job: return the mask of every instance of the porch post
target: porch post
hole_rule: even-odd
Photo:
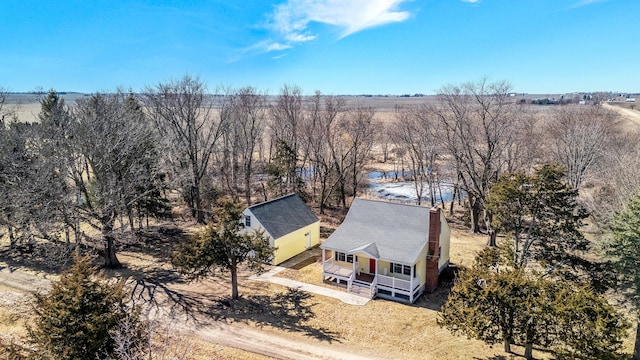
[[[324,283],[325,279],[325,259],[326,261],[325,254],[325,250],[323,247],[322,252],[322,262],[321,260],[322,268],[322,280]]]
[[[354,277],[354,279],[357,273],[356,271],[357,261],[355,259],[355,255],[352,254],[352,265]]]
[[[412,265],[410,268],[410,302],[413,303],[413,297],[414,291],[413,293],[414,285],[414,268]]]

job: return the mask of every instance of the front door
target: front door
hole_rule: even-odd
[[[376,260],[374,259],[370,259],[370,273],[372,274],[376,274]]]

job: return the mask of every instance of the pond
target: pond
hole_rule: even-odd
[[[417,204],[417,197],[415,189],[415,185],[413,181],[394,181],[396,174],[392,171],[384,173],[379,171],[368,172],[369,184],[368,192],[370,196],[382,199],[394,200],[409,203]],[[441,190],[442,199],[446,202],[451,201],[453,192],[453,183],[444,181],[440,183],[440,189],[436,187],[435,191],[436,197],[436,202],[440,202],[440,192]],[[430,193],[429,188],[425,183],[422,199],[422,203],[430,203]],[[399,172],[397,177],[400,177]]]

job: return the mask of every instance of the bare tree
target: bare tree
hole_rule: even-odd
[[[236,142],[239,148],[238,153],[243,171],[245,198],[247,204],[251,205],[251,178],[253,174],[254,160],[254,154],[259,143],[262,139],[267,119],[267,111],[266,96],[258,93],[256,89],[252,87],[241,88],[234,96],[232,121],[230,126],[238,137]]]
[[[12,107],[8,107],[7,104],[8,93],[6,89],[0,86],[0,125],[5,125],[7,121],[11,119],[15,119],[15,111]]]
[[[389,155],[391,148],[392,142],[392,138],[390,135],[391,130],[389,124],[383,121],[379,121],[376,125],[377,128],[375,132],[375,141],[380,147],[382,154],[382,162],[385,163],[389,160]]]
[[[41,111],[38,116],[39,122],[39,136],[34,145],[43,161],[38,171],[47,181],[46,192],[45,196],[48,200],[42,204],[46,205],[48,214],[53,218],[46,223],[50,226],[54,224],[63,224],[66,242],[70,243],[72,233],[78,246],[80,239],[79,217],[76,211],[76,195],[74,191],[72,182],[69,176],[74,166],[79,160],[79,154],[75,152],[73,143],[75,124],[70,112],[63,98],[54,90],[50,90],[47,95],[41,101]]]
[[[347,147],[351,158],[351,163],[349,168],[351,177],[352,193],[355,198],[358,187],[361,181],[361,175],[370,157],[374,139],[374,122],[375,110],[371,107],[357,106],[348,110],[345,119],[345,126]]]
[[[25,245],[30,253],[34,244],[34,237],[56,242],[60,239],[59,233],[64,229],[69,243],[69,226],[76,224],[74,213],[73,192],[67,176],[68,142],[70,135],[70,117],[64,106],[64,101],[53,91],[42,102],[43,110],[39,117],[40,122],[33,124],[18,122],[14,117],[6,124],[0,125],[0,224],[8,229],[11,246]]]
[[[612,214],[621,210],[630,199],[632,195],[640,191],[640,158],[636,155],[640,153],[640,144],[637,140],[640,136],[640,132],[613,128],[614,133],[611,138],[609,143],[604,149],[601,160],[593,165],[593,178],[597,186],[591,191],[583,192],[582,196],[585,205],[599,227],[604,228],[608,225]]]
[[[305,115],[305,103],[302,94],[302,89],[297,86],[286,85],[281,89],[275,104],[270,107],[271,117],[271,132],[270,147],[271,159],[275,158],[274,154],[278,149],[281,153],[283,148],[295,156],[289,156],[286,164],[281,164],[287,167],[282,172],[288,175],[283,177],[286,181],[284,192],[299,192],[298,185],[299,177],[306,162],[308,153],[305,151],[302,158],[300,158],[301,153],[300,148],[301,142],[300,138]]]
[[[173,178],[181,184],[184,198],[191,209],[193,217],[200,223],[204,223],[204,214],[202,204],[202,192],[204,187],[209,186],[202,181],[207,173],[211,158],[228,120],[230,104],[225,96],[219,96],[209,93],[206,84],[198,78],[186,75],[181,79],[158,84],[154,87],[146,87],[144,98],[147,110],[156,124],[166,150],[166,157],[171,167]]]
[[[75,131],[72,141],[75,153],[79,155],[70,175],[80,196],[77,205],[77,209],[83,221],[101,232],[105,246],[105,267],[116,268],[121,266],[116,255],[114,228],[118,217],[126,213],[130,206],[150,193],[147,180],[154,177],[159,170],[156,161],[158,157],[157,144],[152,127],[141,110],[133,104],[136,100],[121,93],[111,95],[97,94],[86,100],[79,101],[73,111]]]
[[[30,145],[34,136],[30,125],[11,120],[8,124],[0,124],[0,225],[8,231],[11,249],[31,238],[32,214],[39,209],[34,202],[31,192],[35,187],[35,179],[37,175],[37,155],[33,151]]]
[[[513,173],[519,171],[524,171],[529,173],[533,170],[533,166],[542,162],[544,142],[540,140],[544,137],[544,132],[540,118],[544,115],[536,112],[531,106],[520,104],[516,106],[517,117],[517,121],[514,121],[510,137],[506,142],[505,153],[505,173]]]
[[[311,114],[304,131],[304,137],[309,143],[310,157],[314,178],[320,183],[320,189],[317,198],[320,208],[320,213],[323,213],[331,196],[338,185],[342,184],[344,189],[345,175],[338,170],[342,169],[346,157],[338,153],[339,142],[341,137],[339,129],[341,117],[346,109],[344,99],[331,96],[322,97],[318,91],[312,100]]]
[[[557,108],[548,125],[549,133],[552,139],[551,150],[552,158],[564,167],[570,185],[575,189],[579,189],[590,169],[600,158],[609,140],[610,130],[613,125],[613,113],[597,105],[589,106],[569,105]]]
[[[437,134],[436,129],[437,119],[429,119],[430,113],[426,107],[422,106],[417,108],[405,108],[396,113],[396,120],[391,129],[391,136],[397,148],[404,148],[409,159],[409,163],[418,205],[422,203],[425,187],[430,191],[429,197],[430,197],[431,206],[435,206],[435,183],[434,179],[435,161],[437,154]]]
[[[484,202],[490,188],[496,181],[504,165],[504,152],[511,139],[511,133],[516,115],[508,94],[511,90],[510,84],[503,82],[489,83],[486,78],[479,81],[447,86],[440,89],[438,97],[440,104],[434,109],[443,127],[443,135],[448,153],[456,167],[462,188],[468,197],[471,219],[471,227],[474,232],[480,232],[480,216],[484,209]],[[489,224],[487,214],[484,214],[485,222]]]

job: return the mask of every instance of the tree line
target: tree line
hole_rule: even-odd
[[[612,214],[619,212],[640,186],[637,133],[625,134],[614,114],[599,105],[563,106],[538,110],[513,102],[509,83],[484,80],[440,87],[434,101],[397,109],[390,121],[377,121],[375,108],[349,104],[342,98],[319,93],[306,97],[298,86],[284,86],[273,102],[254,87],[209,89],[201,79],[189,76],[148,87],[138,93],[119,91],[108,94],[96,93],[71,105],[52,89],[42,100],[37,123],[20,123],[0,99],[0,228],[7,232],[12,247],[29,253],[36,239],[67,243],[71,249],[96,242],[84,234],[88,226],[100,233],[101,250],[107,267],[118,267],[116,229],[142,227],[148,217],[172,216],[168,198],[177,193],[195,221],[203,223],[210,219],[222,196],[248,204],[294,192],[318,205],[320,213],[331,207],[347,207],[349,198],[357,195],[366,179],[365,170],[375,156],[382,155],[381,161],[402,164],[402,177],[413,182],[419,205],[425,197],[434,206],[441,183],[450,182],[454,195],[449,210],[453,214],[456,196],[465,209],[470,230],[490,234],[491,245],[495,245],[496,231],[506,236],[501,253],[478,258],[478,265],[461,277],[460,283],[478,287],[471,299],[455,290],[452,298],[475,304],[477,313],[491,313],[490,304],[499,304],[493,324],[507,324],[483,334],[460,327],[465,318],[448,317],[456,303],[445,306],[443,325],[489,341],[503,340],[506,351],[513,342],[525,343],[529,358],[534,345],[556,348],[557,354],[575,354],[585,344],[561,342],[573,323],[546,333],[550,321],[561,322],[573,312],[544,312],[544,316],[558,315],[554,320],[525,309],[532,294],[547,294],[546,306],[558,302],[558,293],[577,292],[576,302],[595,301],[609,286],[601,262],[589,261],[585,253],[594,247],[582,234],[583,221],[588,218],[603,230],[612,229]],[[222,228],[211,228],[202,245],[210,246]],[[619,275],[631,290],[628,267],[619,266]],[[518,293],[490,292],[496,283],[501,290],[508,282]],[[613,312],[607,326],[627,327]],[[552,281],[566,281],[566,287],[551,287]],[[525,308],[509,307],[514,297]],[[617,350],[616,334],[607,349]],[[210,271],[212,264],[199,264],[204,272]],[[610,311],[603,302],[601,314]],[[585,323],[602,318],[584,318]]]
[[[194,218],[202,224],[221,194],[249,204],[294,191],[318,204],[322,214],[327,206],[346,207],[348,198],[357,194],[366,177],[362,172],[377,154],[382,154],[381,162],[402,162],[404,179],[413,181],[418,204],[427,198],[434,207],[442,182],[453,185],[454,198],[464,196],[470,226],[474,232],[491,231],[491,220],[485,204],[489,190],[501,174],[530,170],[545,163],[559,163],[573,188],[598,185],[586,204],[599,222],[604,222],[613,209],[620,207],[638,185],[634,154],[639,146],[617,126],[614,114],[599,106],[563,106],[540,110],[514,103],[509,83],[484,80],[440,87],[436,100],[409,107],[398,107],[391,120],[379,121],[374,108],[347,104],[344,98],[324,95],[304,96],[300,87],[285,85],[273,103],[253,86],[239,89],[220,88],[210,91],[201,79],[189,76],[147,87],[139,93],[96,94],[69,105],[53,90],[43,100],[37,123],[27,124],[14,121],[6,106],[2,107],[2,155],[4,204],[0,204],[0,224],[7,228],[13,244],[30,236],[45,237],[53,223],[67,236],[78,233],[79,219],[108,234],[117,218],[126,216],[130,226],[146,216],[166,215],[165,196],[170,189],[178,192]],[[111,197],[126,193],[122,199],[93,199],[99,189],[87,186],[86,180],[98,186],[109,183]],[[56,197],[27,189],[45,180]],[[38,196],[46,196],[53,211],[45,211]],[[610,173],[619,175],[611,182]],[[34,178],[36,172],[45,178]],[[40,206],[27,206],[30,201]],[[118,264],[111,256],[109,263]]]
[[[274,104],[268,104],[266,95],[251,87],[236,89],[220,89],[212,93],[200,79],[185,75],[182,79],[147,87],[140,95],[121,91],[108,94],[94,94],[73,104],[66,104],[63,98],[52,89],[42,101],[37,123],[25,123],[9,116],[0,125],[0,225],[8,234],[12,248],[30,251],[36,239],[64,241],[73,246],[89,239],[84,230],[88,226],[101,234],[106,267],[119,267],[115,242],[115,228],[142,226],[145,219],[171,215],[168,199],[172,193],[177,193],[196,221],[203,223],[212,216],[215,205],[223,195],[250,204],[254,201],[297,192],[307,199],[318,198],[323,209],[329,202],[338,206],[346,206],[346,199],[357,191],[364,166],[369,160],[372,144],[375,110],[361,106],[347,107],[342,99],[317,95],[309,99],[296,86],[285,86]]]

